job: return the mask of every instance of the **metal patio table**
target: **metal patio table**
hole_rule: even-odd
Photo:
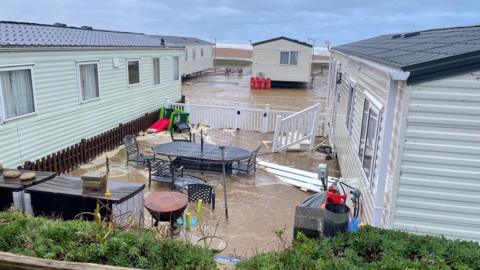
[[[223,178],[225,203],[225,211],[227,219],[228,217],[228,213],[226,189],[226,184],[227,164],[230,168],[227,172],[231,172],[231,164],[235,161],[243,160],[249,158],[251,153],[250,151],[242,148],[227,146],[222,146],[211,144],[196,144],[191,142],[181,141],[175,141],[161,144],[152,147],[153,152],[157,155],[167,156],[171,160],[173,164],[180,165],[192,163],[191,164],[197,165],[199,170],[213,166],[216,164],[220,165]],[[179,160],[179,162],[175,162],[175,160]]]

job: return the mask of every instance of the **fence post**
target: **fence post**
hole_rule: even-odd
[[[235,108],[234,124],[234,128],[237,130],[241,129],[240,128],[240,120],[241,114],[239,106],[239,102],[235,102],[235,106],[234,110]]]
[[[270,106],[269,104],[265,104],[265,110],[263,114],[262,123],[261,132],[264,133],[268,132],[269,123],[270,113]]]
[[[281,133],[280,135],[281,127],[281,122],[282,118],[279,114],[276,119],[275,130],[275,132],[273,141],[272,146],[272,152],[276,152],[278,148],[279,139],[281,139]]]
[[[185,104],[184,102],[184,112],[190,113],[191,114],[190,110],[190,103],[188,100]],[[190,118],[191,116],[190,114]]]

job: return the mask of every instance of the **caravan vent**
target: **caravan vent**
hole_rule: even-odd
[[[93,27],[89,26],[81,26],[81,29],[88,30],[93,30]]]
[[[67,25],[63,23],[54,23],[53,26],[62,27],[67,27]]]
[[[394,34],[393,36],[392,34],[392,39],[400,38],[402,35],[400,34]]]

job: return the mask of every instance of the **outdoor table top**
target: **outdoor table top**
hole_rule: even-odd
[[[53,178],[57,175],[56,174],[55,172],[34,171],[22,170],[15,170],[23,173],[26,172],[32,172],[36,173],[36,175],[35,179],[26,181],[22,181],[18,178],[4,178],[3,173],[4,172],[0,172],[0,189],[6,189],[14,191],[19,191],[24,189],[30,186],[44,182]],[[4,171],[8,170],[10,169],[4,169]]]
[[[148,196],[145,200],[145,207],[150,211],[157,213],[173,213],[179,211],[183,209],[187,206],[188,202],[188,198],[185,194],[178,192],[164,191],[166,192],[154,192]]]
[[[106,201],[105,191],[99,191],[83,190],[82,181],[80,177],[62,175],[51,180],[26,188],[27,192],[37,192],[57,194],[68,195],[68,196],[98,199]],[[108,199],[111,203],[121,203],[129,199],[143,190],[146,184],[136,183],[132,183],[108,180],[107,183],[107,189],[110,191],[111,195]]]
[[[209,144],[203,144],[203,152],[200,144],[196,144],[191,142],[179,141],[175,141],[157,145],[152,148],[153,152],[160,155],[205,160],[222,162],[222,157],[220,147],[219,145]],[[228,146],[224,146],[224,157],[223,161],[229,162],[241,160],[249,158],[250,154],[250,151],[242,148]]]

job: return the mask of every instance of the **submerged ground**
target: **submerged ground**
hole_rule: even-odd
[[[221,184],[216,188],[217,200],[217,207],[214,212],[207,205],[201,219],[206,226],[201,228],[197,226],[190,235],[182,233],[180,237],[193,241],[206,233],[200,230],[209,230],[209,234],[217,227],[215,234],[225,239],[229,246],[221,253],[239,257],[249,257],[259,253],[279,249],[281,245],[274,231],[284,229],[288,238],[292,237],[295,206],[310,194],[290,185],[285,184],[276,177],[259,168],[254,176],[230,176],[227,180],[227,191],[229,214],[229,219],[225,220],[223,188]],[[184,85],[183,92],[189,102],[199,104],[231,105],[238,101],[242,106],[260,107],[267,103],[274,109],[284,109],[297,111],[319,102],[324,104],[326,76],[317,75],[313,89],[289,89],[249,90],[249,77],[210,75],[190,80]],[[262,144],[261,155],[258,159],[309,171],[314,172],[320,163],[325,163],[325,155],[321,153],[294,152],[270,154],[271,148],[272,133],[263,134],[255,132],[227,130],[214,130],[203,127],[207,142],[222,145],[232,145],[252,150]],[[110,179],[123,181],[147,183],[148,172],[140,166],[126,166],[125,150],[121,147],[105,154],[110,157],[111,170]],[[157,134],[146,134],[138,137],[141,149],[146,152],[156,144],[170,141],[170,133],[165,132]],[[88,171],[104,169],[104,155],[76,170],[71,174],[80,175]],[[168,186],[160,183],[153,183],[152,188],[145,188],[145,197],[152,191],[169,190]],[[330,175],[339,176],[338,166],[335,161],[329,161]],[[220,180],[220,175],[192,173],[212,181]],[[147,215],[145,224],[150,226],[150,219]],[[320,137],[317,142],[323,141]]]

